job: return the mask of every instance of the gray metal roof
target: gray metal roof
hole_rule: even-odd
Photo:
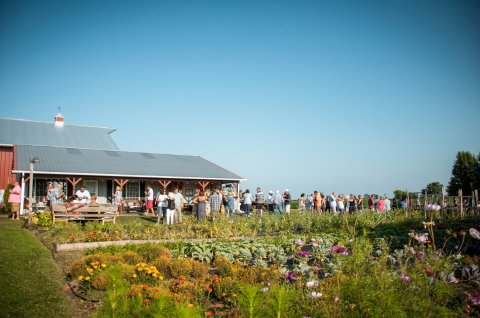
[[[224,180],[233,181],[244,180],[243,178],[199,156],[176,155],[118,151],[42,146],[17,145],[16,152],[16,172],[29,172],[29,158],[38,157],[41,161],[35,164],[35,174],[42,174],[108,176],[119,177],[189,179]]]
[[[53,121],[50,123],[25,120],[11,119],[0,118],[0,144],[19,145],[41,145],[66,147],[98,149],[113,150],[118,150],[118,147],[110,135],[116,129],[101,127],[97,127],[70,125],[65,124],[63,127],[56,127]]]

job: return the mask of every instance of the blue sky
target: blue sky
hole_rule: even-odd
[[[0,9],[0,117],[52,121],[60,105],[66,123],[115,127],[114,138],[122,150],[200,155],[249,179],[242,187],[255,188],[258,184],[265,190],[290,188],[294,195],[315,190],[344,193],[389,193],[398,188],[418,191],[432,181],[448,182],[457,150],[479,153],[480,77],[480,1],[101,1],[1,1]]]

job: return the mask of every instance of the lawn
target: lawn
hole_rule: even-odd
[[[0,317],[72,317],[73,313],[69,307],[63,293],[65,287],[63,274],[52,260],[50,253],[37,239],[30,231],[21,229],[21,222],[15,222],[5,217],[0,217],[0,253],[1,257],[0,268]]]

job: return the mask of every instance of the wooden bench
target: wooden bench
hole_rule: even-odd
[[[52,205],[53,214],[52,212],[53,223],[57,222],[80,221],[100,221],[103,223],[108,222],[115,223],[118,215],[117,210],[117,206],[110,204],[94,204],[86,205],[80,208],[78,208],[68,213],[65,203],[56,203]]]

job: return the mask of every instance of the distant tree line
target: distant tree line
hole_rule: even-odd
[[[452,175],[447,188],[447,192],[449,196],[454,196],[458,195],[458,190],[462,189],[463,195],[471,195],[472,191],[476,189],[480,189],[480,152],[477,156],[467,151],[459,151],[457,154],[456,159],[452,168]],[[420,195],[435,196],[442,196],[444,186],[439,182],[430,182],[425,188],[420,191]],[[395,190],[394,193],[395,198],[400,199],[407,197],[407,191],[403,190]],[[417,199],[417,193],[409,193],[409,197],[412,199]]]

